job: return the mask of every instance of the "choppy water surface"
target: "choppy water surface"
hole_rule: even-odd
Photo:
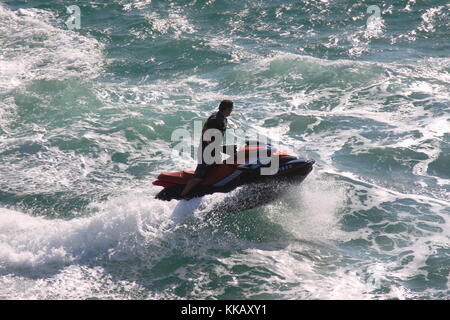
[[[377,1],[379,12],[366,10],[375,3],[364,1],[241,1],[230,0],[188,1],[32,1],[7,0],[0,3],[0,299],[186,299],[373,299],[400,298],[448,299],[450,262],[450,75],[449,8],[448,1]],[[212,207],[232,201],[239,193],[213,195],[183,203],[153,200],[158,188],[150,184],[159,172],[195,167],[195,160],[173,157],[171,135],[175,128],[190,128],[192,122],[207,117],[224,97],[235,101],[235,110],[230,119],[232,127],[279,136],[282,149],[317,161],[314,172],[301,184],[273,204],[235,214],[214,214]],[[81,29],[69,30],[67,6],[77,4],[81,11]]]

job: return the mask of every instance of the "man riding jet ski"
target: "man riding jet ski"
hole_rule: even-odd
[[[284,182],[293,183],[301,183],[312,170],[315,160],[310,160],[300,159],[282,152],[278,152],[269,145],[248,142],[247,145],[235,153],[233,162],[225,161],[223,163],[213,164],[208,170],[208,174],[188,195],[182,196],[181,193],[194,176],[194,171],[189,170],[169,173],[161,173],[153,184],[165,188],[154,197],[157,199],[169,201],[173,199],[188,199],[218,192],[226,193],[240,186],[253,184],[254,185],[264,184],[266,186],[274,183],[274,192],[279,192],[278,186]],[[279,164],[275,174],[264,174],[263,170],[271,166],[271,158],[273,162],[274,157],[278,157]],[[239,159],[246,159],[241,165]],[[264,153],[263,157],[259,156]],[[256,153],[256,157],[252,156]]]
[[[169,173],[161,173],[153,184],[165,188],[156,195],[157,199],[165,200],[180,199],[188,199],[218,192],[228,192],[241,185],[277,182],[300,182],[311,172],[314,161],[298,159],[285,153],[277,152],[268,144],[264,144],[247,142],[246,146],[237,152],[237,147],[230,155],[225,145],[223,152],[229,154],[231,159],[214,163],[207,163],[203,156],[212,142],[220,143],[220,141],[215,141],[214,137],[208,138],[208,130],[215,130],[221,133],[217,138],[223,138],[227,125],[227,118],[233,110],[233,102],[229,100],[224,100],[220,103],[218,112],[212,114],[205,123],[202,130],[201,151],[202,162],[198,164],[195,171],[184,171]],[[213,149],[211,155],[215,158],[215,149]],[[271,171],[267,169],[275,169]]]

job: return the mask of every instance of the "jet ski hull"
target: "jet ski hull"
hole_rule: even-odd
[[[219,192],[224,193],[229,192],[242,185],[260,185],[262,184],[271,185],[291,183],[296,184],[301,183],[312,170],[314,162],[313,160],[304,160],[289,156],[280,157],[280,164],[277,173],[270,175],[261,175],[261,167],[254,169],[241,169],[234,165],[219,164],[211,169],[214,182],[211,182],[211,177],[206,179],[190,193],[188,197],[181,197],[181,194],[187,182],[192,178],[193,171],[184,171],[175,173],[161,174],[154,183],[155,185],[166,186],[163,190],[158,193],[154,198],[167,201],[174,200],[189,199]],[[275,190],[269,188],[265,198],[271,201],[270,197],[276,194]]]

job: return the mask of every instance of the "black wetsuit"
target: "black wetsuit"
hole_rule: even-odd
[[[207,119],[203,127],[202,131],[202,140],[201,142],[202,154],[209,143],[203,139],[203,136],[206,130],[211,129],[216,129],[222,132],[222,136],[224,136],[228,123],[226,118],[219,112],[215,112]],[[208,170],[211,165],[206,164],[202,156],[202,163],[199,163],[195,171],[194,177],[202,179],[206,176]],[[212,137],[211,141],[214,141],[214,137]],[[214,150],[211,155],[214,156]]]

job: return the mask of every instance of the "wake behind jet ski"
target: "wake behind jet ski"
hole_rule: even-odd
[[[275,151],[270,144],[246,143],[248,144],[233,155],[234,162],[230,163],[225,163],[213,164],[204,180],[198,185],[186,196],[182,197],[181,194],[186,185],[193,177],[194,171],[188,170],[160,174],[153,184],[165,188],[154,197],[157,199],[169,201],[173,199],[189,199],[219,192],[225,193],[231,191],[240,186],[247,185],[267,185],[273,183],[277,184],[286,182],[291,183],[301,183],[312,170],[315,160],[300,159],[286,153]],[[262,174],[262,169],[270,166],[270,160],[274,156],[279,157],[279,165],[277,170],[274,174],[268,175]],[[245,159],[245,163],[240,164],[238,159]],[[280,192],[279,187],[275,192]],[[257,156],[253,157],[256,151]]]

